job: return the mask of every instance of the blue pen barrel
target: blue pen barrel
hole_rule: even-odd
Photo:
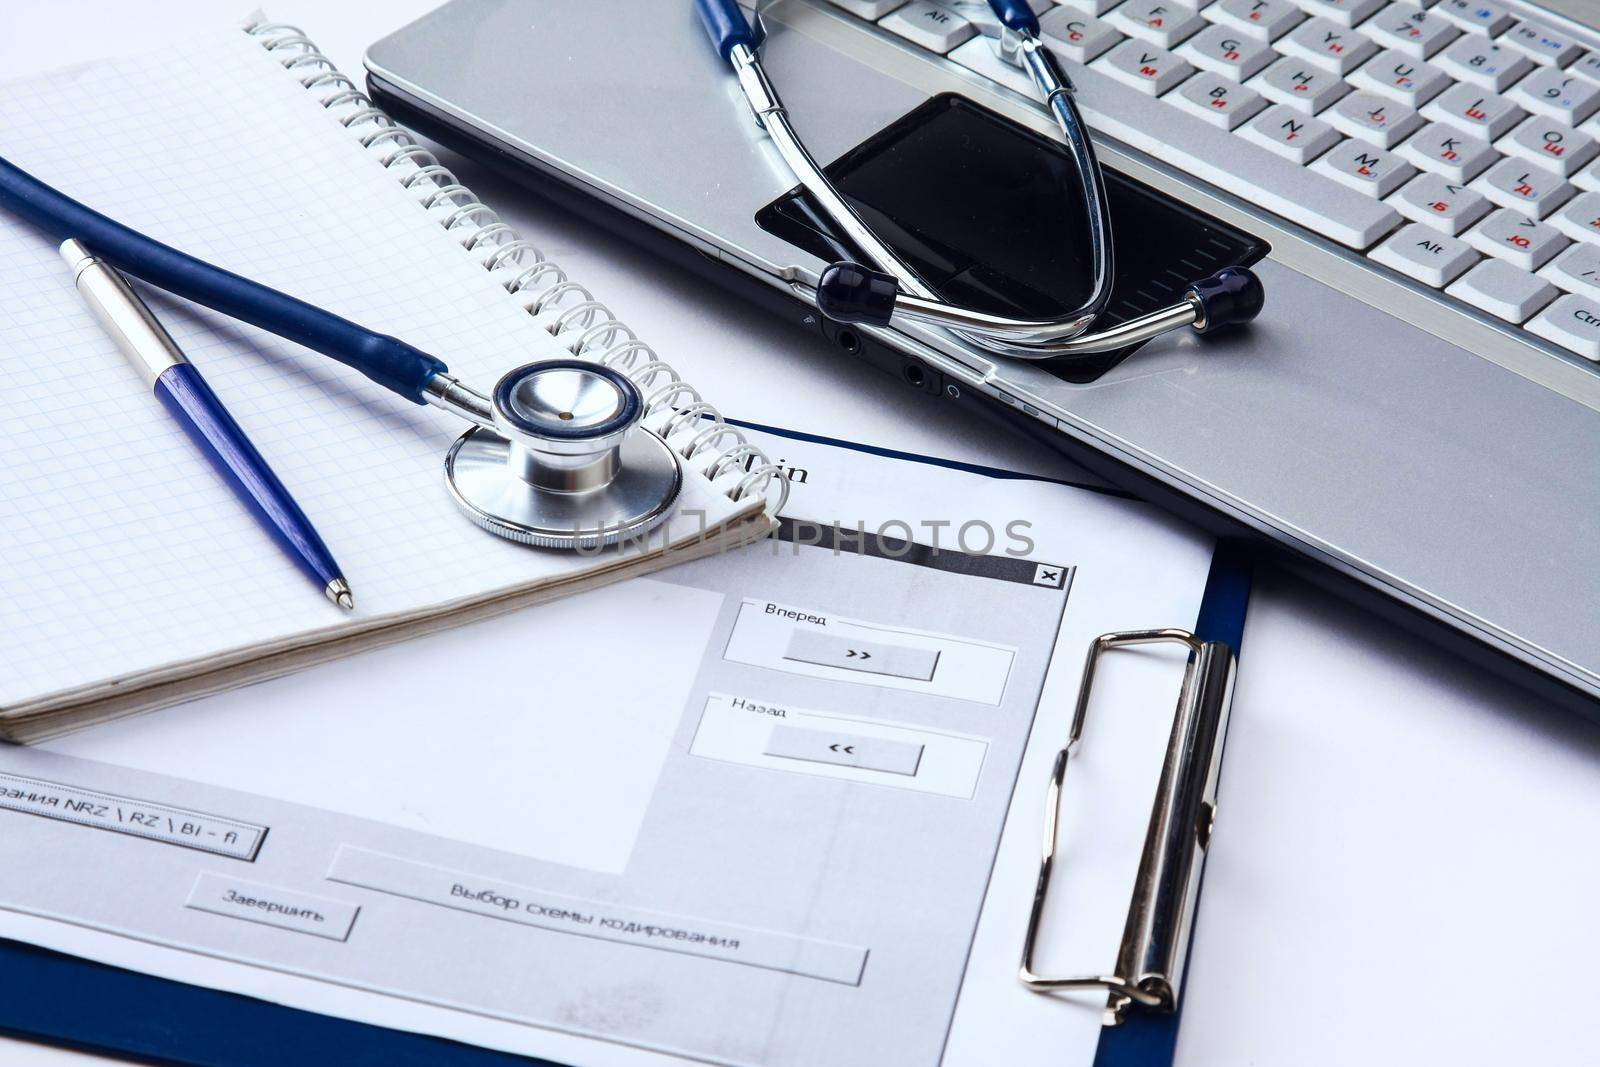
[[[154,393],[239,498],[301,571],[323,589],[340,576],[340,569],[309,520],[230,414],[193,364],[181,363],[165,369],[155,381]]]
[[[712,43],[724,60],[728,59],[733,48],[741,44],[751,49],[756,48],[759,39],[736,0],[696,0],[696,8]]]

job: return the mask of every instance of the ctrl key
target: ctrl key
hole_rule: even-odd
[[[1557,300],[1526,325],[1529,331],[1554,342],[1589,360],[1600,362],[1600,302],[1584,296],[1569,293]]]

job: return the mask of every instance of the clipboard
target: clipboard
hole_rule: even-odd
[[[1215,815],[1229,712],[1253,574],[1254,556],[1238,542],[1218,541],[1193,631],[1157,638],[1190,643],[1191,651],[1152,811],[1152,817],[1114,975],[1164,999],[1147,1009],[1135,1003],[1118,1003],[1118,990],[1109,990],[1104,1028],[1093,1067],[1137,1067],[1173,1063],[1183,1008],[1182,993],[1203,885],[1204,863]],[[1071,735],[1080,733],[1097,656],[1128,642],[1111,640],[1089,653]],[[1024,948],[1023,970],[1050,878],[1044,860]],[[1051,781],[1052,798],[1058,793],[1069,753],[1064,748]]]
[[[1098,1043],[1093,1067],[1158,1067],[1172,1062],[1182,1013],[1182,989],[1201,891],[1210,812],[1214,810],[1233,677],[1250,590],[1253,559],[1245,545],[1218,542],[1193,630],[1154,630],[1102,636],[1088,656],[1072,729],[1047,787],[1049,801],[1057,800],[1075,736],[1081,732],[1098,659],[1135,642],[1180,641],[1191,650],[1162,772],[1122,950],[1110,974],[1087,976],[1083,986],[1063,985],[1061,976],[1032,973],[1041,992],[1092,986],[1107,990],[1106,1023]],[[334,1017],[132,971],[0,938],[0,966],[9,975],[8,996],[0,999],[0,1032],[145,1062],[226,1067],[273,1067],[284,1062],[332,1062],[358,1067],[564,1067],[551,1062]],[[1003,477],[1024,475],[786,431],[772,432]],[[1019,975],[1030,970],[1028,946],[1052,881],[1065,875],[1042,864]],[[1131,987],[1154,1003],[1117,1002]]]

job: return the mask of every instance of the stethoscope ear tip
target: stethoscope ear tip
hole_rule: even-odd
[[[816,299],[819,310],[826,316],[838,322],[879,326],[887,326],[891,320],[899,290],[897,279],[889,273],[872,269],[855,262],[841,261],[832,264],[823,271],[817,288]]]
[[[1230,266],[1192,284],[1189,290],[1199,305],[1200,315],[1193,324],[1195,331],[1204,334],[1253,320],[1263,308],[1265,299],[1264,287],[1255,273],[1244,267]]]

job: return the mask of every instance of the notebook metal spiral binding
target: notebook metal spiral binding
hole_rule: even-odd
[[[286,24],[258,22],[243,27],[367,149],[383,151],[376,158],[514,298],[576,357],[590,359],[628,374],[642,392],[646,413],[642,424],[668,442],[686,461],[736,501],[777,488],[777,499],[770,512],[777,515],[787,503],[790,488],[781,468],[733,426],[644,341],[590,292],[503,221],[408,131],[397,124],[329,60],[299,28]]]

